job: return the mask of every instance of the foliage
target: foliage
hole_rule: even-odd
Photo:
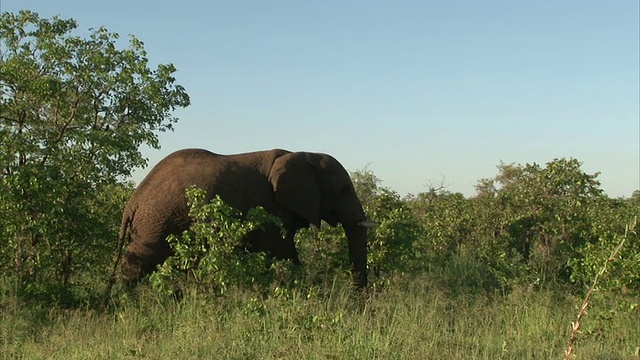
[[[312,227],[300,229],[297,234],[295,239],[301,261],[303,264],[307,283],[316,284],[321,284],[325,283],[341,272],[343,274],[350,271],[347,244],[345,240],[345,233],[342,227],[332,227],[323,223],[320,228]]]
[[[18,286],[29,291],[48,292],[47,288],[67,289],[74,275],[88,271],[105,258],[107,246],[115,238],[113,208],[122,206],[122,195],[128,188],[119,188],[117,182],[129,176],[132,169],[146,163],[138,148],[144,144],[155,148],[159,147],[156,132],[170,129],[175,119],[169,114],[177,107],[188,106],[189,99],[184,89],[175,83],[173,65],[160,65],[154,70],[149,69],[143,42],[131,36],[128,49],[117,50],[118,36],[102,27],[91,31],[87,39],[73,35],[77,22],[56,17],[42,20],[35,12],[23,11],[16,14],[5,12],[0,15],[0,141],[0,233],[1,239],[0,270],[16,279]]]
[[[381,181],[370,171],[365,169],[351,173],[352,182],[369,221],[374,221],[378,225],[369,231],[368,242],[368,270],[370,284],[375,287],[387,285],[397,273],[408,274],[419,270],[422,262],[417,249],[423,228],[413,219],[411,212],[405,203],[397,193],[380,185]],[[349,260],[344,231],[341,226],[333,227],[324,224],[319,228],[301,229],[295,239],[305,265],[307,275],[311,283],[321,283],[349,270]]]
[[[162,292],[172,292],[182,288],[196,288],[199,292],[224,294],[232,284],[246,286],[257,283],[261,277],[263,286],[267,277],[265,253],[247,253],[242,238],[251,231],[262,228],[271,223],[282,227],[280,219],[268,213],[261,207],[250,209],[245,215],[226,204],[217,196],[206,203],[204,190],[191,186],[186,192],[189,209],[189,216],[192,220],[191,227],[180,236],[169,235],[168,240],[174,255],[165,261],[156,272],[151,275],[151,281],[154,288]]]
[[[602,211],[594,222],[593,226],[600,237],[596,243],[588,244],[580,250],[580,256],[569,260],[569,265],[573,269],[572,276],[572,281],[584,288],[589,285],[600,269],[608,260],[609,255],[624,239],[624,244],[620,250],[618,256],[607,267],[607,276],[600,279],[598,288],[617,295],[640,294],[640,273],[638,269],[640,262],[640,238],[638,230],[638,220],[640,213],[640,207],[632,202],[627,202],[618,199],[610,201],[610,207],[601,207]],[[640,306],[637,301],[629,306]],[[632,218],[636,220],[628,221]]]
[[[387,284],[397,272],[405,274],[419,270],[420,253],[418,251],[418,243],[422,235],[422,227],[415,221],[409,208],[396,191],[380,186],[381,181],[370,171],[365,169],[352,174],[352,179],[357,193],[369,220],[379,224],[374,229],[370,230],[368,241],[368,266],[374,286]]]
[[[405,200],[419,223],[423,226],[424,235],[418,243],[418,251],[427,258],[429,271],[436,272],[452,289],[470,288],[489,290],[495,288],[508,289],[519,284],[538,286],[558,285],[569,286],[578,291],[583,291],[624,233],[626,225],[639,215],[640,208],[637,197],[629,199],[611,199],[604,195],[597,179],[598,174],[587,174],[580,169],[581,163],[574,159],[556,159],[543,166],[536,164],[499,164],[497,177],[479,180],[476,196],[468,199],[463,196],[436,189],[410,197]],[[602,287],[632,289],[635,294],[638,288],[637,267],[640,262],[638,242],[631,241],[622,249],[620,259],[610,267],[613,281],[611,285],[603,278]]]
[[[495,192],[495,200],[508,216],[503,232],[506,248],[510,254],[518,254],[534,277],[546,281],[568,281],[573,270],[568,266],[569,260],[580,256],[580,248],[596,242],[597,236],[592,230],[591,222],[604,195],[597,180],[598,173],[591,175],[580,170],[581,163],[574,159],[555,159],[543,168],[536,164],[528,164],[520,166],[500,164],[500,173],[493,181],[500,186]]]
[[[412,211],[414,218],[424,226],[424,238],[421,244],[421,252],[428,257],[430,264],[442,264],[449,260],[457,251],[460,247],[473,241],[475,233],[474,226],[474,214],[471,203],[461,193],[451,193],[433,188],[426,192],[411,196],[407,199],[408,205]]]
[[[452,193],[441,188],[430,188],[427,192],[409,196],[406,200],[415,220],[423,227],[423,235],[418,244],[418,250],[422,257],[422,265],[424,270],[438,275],[438,279],[453,291],[458,292],[478,291],[482,292],[500,287],[504,281],[509,277],[500,266],[502,260],[496,256],[495,245],[491,241],[487,241],[487,227],[494,219],[486,219],[485,209],[481,208],[476,202],[466,198],[461,193]]]

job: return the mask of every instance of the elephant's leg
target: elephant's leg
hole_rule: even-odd
[[[146,275],[150,273],[155,269],[155,265],[153,266],[143,257],[135,253],[127,252],[125,255],[122,266],[122,270],[123,280],[127,283],[132,284],[137,282],[141,279]]]
[[[280,260],[291,260],[296,264],[300,264],[300,262],[293,238],[296,232],[287,231],[287,235],[283,238],[279,227],[274,225],[268,225],[263,229],[256,229],[247,234],[244,239],[248,250],[254,252],[264,252],[275,259]]]
[[[158,240],[150,246],[140,241],[132,241],[129,245],[125,254],[122,267],[123,280],[127,283],[133,284],[140,280],[145,276],[156,270],[158,266],[162,264],[171,254],[171,250],[167,242]]]
[[[294,264],[299,265],[301,264],[295,243],[294,239],[296,231],[289,230],[286,233],[283,246],[286,250],[287,255],[287,259],[292,260]]]

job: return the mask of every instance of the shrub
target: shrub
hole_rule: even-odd
[[[266,258],[264,253],[250,253],[243,247],[242,238],[251,231],[273,223],[281,227],[281,221],[261,208],[251,209],[245,214],[227,205],[217,196],[206,203],[204,191],[192,186],[186,192],[189,208],[189,215],[192,220],[191,226],[179,236],[168,236],[168,241],[175,255],[168,258],[150,278],[152,285],[156,290],[169,293],[189,287],[205,293],[224,294],[230,286],[250,286],[259,283],[264,285],[272,280],[277,267],[266,267]]]

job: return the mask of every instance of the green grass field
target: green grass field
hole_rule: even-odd
[[[426,277],[397,282],[385,290],[367,295],[365,299],[357,296],[339,280],[314,289],[288,291],[285,295],[266,297],[247,291],[233,291],[215,298],[188,294],[180,301],[160,297],[143,287],[117,301],[117,305],[102,313],[92,310],[51,308],[21,305],[10,298],[3,298],[0,328],[0,353],[2,358],[49,359],[180,359],[188,358],[223,359],[563,359],[570,335],[582,299],[560,295],[556,292],[526,288],[515,289],[508,294],[485,295],[465,295],[449,293]],[[637,359],[640,342],[640,323],[627,312],[597,312],[597,294],[590,305],[594,308],[582,320],[581,331],[573,347],[576,359]]]

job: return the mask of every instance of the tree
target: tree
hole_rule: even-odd
[[[502,164],[498,165],[499,173],[494,179],[482,180],[479,184],[477,201],[498,210],[492,217],[497,220],[495,233],[504,246],[508,258],[521,258],[533,279],[569,281],[572,269],[568,265],[569,261],[580,257],[580,249],[589,244],[594,243],[599,239],[593,228],[594,216],[602,202],[606,198],[597,179],[598,173],[592,174],[583,173],[579,160],[560,158],[549,162],[543,167],[535,163],[526,165]]]
[[[75,20],[56,17],[44,20],[31,10],[18,13],[1,13],[0,19],[0,233],[3,249],[0,266],[12,271],[22,283],[32,284],[53,276],[57,283],[66,284],[76,269],[91,266],[79,260],[101,240],[93,236],[113,224],[105,224],[95,201],[102,189],[129,176],[133,168],[145,165],[146,161],[139,150],[142,144],[159,149],[157,133],[171,129],[177,119],[170,114],[177,108],[189,106],[189,98],[184,88],[176,83],[173,74],[176,70],[172,64],[162,64],[150,70],[143,43],[132,35],[125,50],[117,49],[119,36],[102,27],[91,30],[87,39],[73,34],[79,25]]]

